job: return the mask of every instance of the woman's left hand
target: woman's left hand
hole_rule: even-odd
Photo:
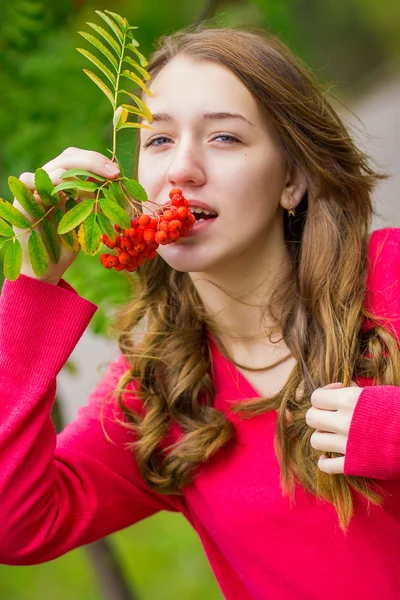
[[[363,388],[358,386],[353,380],[350,387],[344,387],[341,382],[333,383],[317,389],[312,393],[311,398],[312,407],[306,412],[306,421],[309,426],[316,430],[311,436],[310,441],[313,448],[326,452],[333,452],[345,455],[350,425],[355,408]],[[339,474],[344,473],[344,465],[345,457],[328,458],[323,454],[318,462],[320,470],[330,474]]]

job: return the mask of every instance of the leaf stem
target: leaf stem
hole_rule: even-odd
[[[116,80],[115,90],[114,107],[114,112],[117,107],[117,99],[119,91],[118,92],[119,81],[121,73],[122,68],[122,64],[124,56],[125,47],[126,39],[126,31],[124,31],[124,38],[123,38],[121,54]],[[116,160],[117,138],[117,131],[116,126],[113,126],[113,151],[111,160],[113,161]]]

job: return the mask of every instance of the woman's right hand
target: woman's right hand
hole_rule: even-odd
[[[47,163],[42,167],[48,174],[54,186],[56,186],[64,181],[60,176],[69,169],[78,168],[83,169],[111,180],[116,178],[119,174],[118,166],[105,156],[97,152],[71,147],[65,150],[58,156]],[[23,234],[18,238],[22,247],[22,263],[21,274],[57,285],[67,269],[78,256],[79,252],[71,253],[62,245],[59,262],[55,265],[49,256],[48,261],[49,265],[47,271],[39,277],[34,273],[29,258],[28,247],[29,229],[20,229],[14,226],[12,227],[16,235]],[[42,203],[39,196],[35,190],[34,173],[26,172],[20,175],[19,179],[33,191],[35,199],[47,212],[50,208]],[[14,206],[32,223],[38,220],[27,213],[14,197]],[[84,199],[95,197],[95,193],[79,192],[78,202]],[[60,201],[58,208],[64,208],[67,197],[63,192],[59,192]],[[40,224],[33,229],[40,234]],[[107,170],[110,166],[113,170]]]

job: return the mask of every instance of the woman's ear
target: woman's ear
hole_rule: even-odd
[[[282,193],[282,199],[284,202],[284,208],[289,208],[289,200],[292,208],[296,208],[302,199],[307,189],[307,181],[304,175],[298,166],[293,166],[288,171],[284,189]]]

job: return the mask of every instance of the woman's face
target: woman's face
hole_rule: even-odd
[[[172,268],[184,272],[211,272],[247,255],[253,260],[268,247],[268,239],[275,227],[283,228],[283,209],[280,203],[287,178],[286,161],[277,132],[266,120],[256,101],[241,81],[227,68],[211,61],[197,61],[178,56],[168,63],[151,82],[150,86],[153,96],[143,98],[155,118],[152,124],[153,130],[140,129],[140,149],[138,165],[138,179],[148,193],[149,201],[165,204],[169,202],[169,190],[174,187],[180,188],[186,199],[204,201],[218,213],[218,217],[204,229],[192,236],[164,246],[160,245],[157,251]],[[218,115],[206,117],[205,113],[235,113],[243,118]],[[145,214],[158,207],[150,202],[143,205]]]

